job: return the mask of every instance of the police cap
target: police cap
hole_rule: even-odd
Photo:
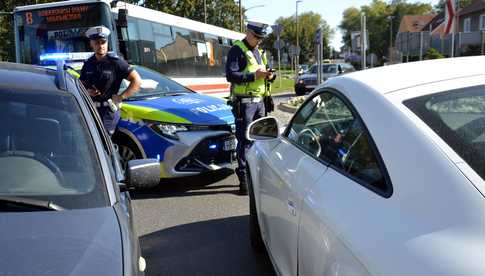
[[[94,40],[100,39],[107,40],[107,39],[110,34],[110,30],[104,26],[96,26],[88,29],[85,34],[89,39]]]
[[[255,35],[262,38],[266,36],[267,34],[267,30],[268,24],[257,22],[252,21],[248,21],[247,25],[247,29],[251,30]]]

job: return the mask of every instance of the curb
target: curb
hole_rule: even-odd
[[[285,103],[281,103],[276,107],[280,110],[284,112],[291,113],[295,113],[298,108]]]

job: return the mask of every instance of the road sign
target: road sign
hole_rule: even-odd
[[[279,39],[275,41],[273,45],[274,49],[279,50],[283,49],[285,46],[285,42],[283,40]]]
[[[278,24],[279,25],[273,25],[272,28],[273,32],[276,37],[279,37],[283,31],[283,26]]]
[[[351,33],[351,37],[352,49],[354,52],[363,50],[362,49],[361,44],[361,32],[359,31],[355,31]],[[369,49],[369,42],[368,31],[366,33],[367,35],[365,51]]]
[[[291,45],[288,50],[290,55],[292,56],[296,56],[300,54],[301,48],[299,47],[294,46],[296,45]]]
[[[319,45],[322,40],[322,29],[320,28],[318,28],[316,32],[315,39],[315,44]]]

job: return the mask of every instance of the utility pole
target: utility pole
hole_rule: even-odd
[[[239,0],[239,6],[240,22],[240,31],[242,34],[243,30],[243,20],[242,5],[242,0]]]
[[[302,2],[302,0],[297,0],[296,3],[296,52],[295,67],[295,71],[298,71],[299,59],[300,50],[299,45],[299,30],[298,13],[298,4]]]
[[[204,23],[208,24],[207,23],[207,8],[206,3],[207,5],[206,0],[204,0]]]
[[[366,21],[366,16],[363,12],[361,15],[361,46],[362,70],[365,70],[366,68],[366,48],[367,44]]]
[[[392,15],[387,18],[390,20],[390,40],[389,44],[388,61],[391,61],[389,62],[393,63],[392,57],[393,55],[392,51],[393,47],[393,19],[394,17]]]

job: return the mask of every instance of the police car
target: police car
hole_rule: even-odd
[[[142,88],[138,93],[124,101],[121,107],[121,120],[112,140],[118,145],[120,154],[124,161],[140,158],[155,158],[159,160],[161,165],[161,178],[170,178],[194,175],[202,172],[230,168],[235,158],[236,140],[234,134],[235,127],[233,114],[230,107],[221,99],[196,93],[164,76],[157,72],[141,66],[135,66],[135,70],[139,73],[142,79]],[[121,92],[126,88],[127,82],[120,89]]]
[[[142,66],[134,66],[135,70],[139,73],[142,79],[142,87],[138,93],[124,101],[121,106],[121,118],[117,130],[112,138],[119,148],[124,167],[130,159],[154,158],[159,160],[161,165],[160,178],[171,178],[195,175],[204,172],[232,168],[235,160],[236,139],[234,134],[235,130],[235,121],[230,107],[221,99],[197,93],[181,85],[167,77],[157,72]],[[73,75],[82,68],[82,61],[90,57],[86,55],[64,54],[44,54],[41,58],[46,64],[51,64],[58,60],[66,60],[71,66]],[[122,84],[120,92],[125,90],[128,82]]]

